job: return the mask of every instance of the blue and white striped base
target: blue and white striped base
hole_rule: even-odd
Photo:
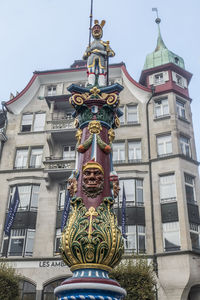
[[[107,296],[100,296],[86,295],[88,296],[80,295],[75,295],[77,296],[72,296],[61,298],[58,299],[61,300],[59,299],[66,300],[80,300],[78,299],[83,300],[118,300],[118,298],[115,298]]]

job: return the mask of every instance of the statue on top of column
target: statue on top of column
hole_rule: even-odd
[[[94,39],[92,43],[87,48],[83,56],[83,59],[87,60],[88,85],[93,85],[91,86],[97,85],[101,87],[106,85],[107,65],[108,61],[108,57],[112,57],[115,55],[114,51],[110,48],[109,43],[109,41],[105,42],[101,40],[101,39],[103,35],[103,29],[102,29],[105,24],[105,20],[102,20],[100,25],[98,20],[94,20],[94,25],[92,28],[92,35]]]

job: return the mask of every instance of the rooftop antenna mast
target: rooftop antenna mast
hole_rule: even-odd
[[[93,14],[93,0],[91,0],[91,4],[90,15],[89,19],[90,17],[90,21],[89,34],[89,46],[91,46],[91,40],[92,28]]]

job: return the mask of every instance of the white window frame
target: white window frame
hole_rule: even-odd
[[[166,97],[167,98],[157,99],[154,101],[154,114],[156,119],[159,118],[163,118],[161,117],[168,116],[169,114],[169,107],[168,98]],[[167,112],[165,111],[166,109],[167,111]],[[160,111],[160,113],[157,112]]]
[[[75,145],[71,146],[67,145],[63,145],[63,159],[68,160],[73,160],[75,159],[76,151],[76,147]],[[65,150],[65,148],[68,148],[68,150]]]
[[[136,104],[134,105],[127,105],[126,108],[126,118],[127,124],[135,124],[139,123],[138,109],[138,105]],[[133,115],[133,119],[132,117]]]
[[[166,203],[173,202],[177,200],[177,192],[176,187],[175,174],[170,174],[166,175],[160,175],[159,179],[160,195],[160,202],[162,203]],[[163,194],[169,196],[167,197],[163,196]]]
[[[187,79],[185,78],[181,75],[173,71],[172,72],[172,79],[176,84],[177,85],[181,87],[182,88],[187,88]]]
[[[184,175],[185,183],[185,187],[186,199],[187,203],[197,204],[195,203],[197,203],[195,189],[195,177],[185,173]],[[189,201],[187,198],[186,186],[190,187],[191,189],[192,187],[193,193],[193,199],[194,197],[193,201]],[[190,179],[191,181],[190,183],[187,179]]]
[[[112,144],[113,150],[113,163],[125,163],[126,161],[126,152],[125,154],[126,149],[125,145],[125,141],[121,142],[116,142]],[[123,159],[120,159],[121,158]]]
[[[124,245],[125,253],[131,253],[144,254],[146,251],[146,230],[145,226],[141,225],[126,225],[126,233],[127,239],[124,239]],[[140,238],[141,236],[145,238],[144,239],[145,248],[143,249],[140,248]],[[123,227],[119,226],[120,230],[122,230],[122,228]]]
[[[28,159],[29,149],[28,147],[26,148],[16,149],[15,161],[14,166],[15,169],[20,169],[27,168],[28,166]]]
[[[120,118],[119,116],[120,124],[123,125],[125,124],[125,106],[120,106],[119,108],[122,112],[123,114]]]
[[[200,225],[198,224],[190,223],[190,235],[191,239],[192,249],[200,250]],[[191,234],[196,235],[198,238],[198,245],[199,243],[198,247],[193,247]]]
[[[17,212],[18,211],[36,211],[38,207],[39,194],[40,186],[39,184],[26,184],[22,185],[18,185],[18,188],[20,201]],[[15,192],[16,186],[11,186],[10,188],[8,206],[8,210]],[[28,195],[26,196],[27,200],[28,200],[26,205],[24,207],[22,204],[23,195]],[[25,187],[30,187],[30,191],[29,193],[23,192],[23,188],[27,188]],[[36,202],[33,206],[33,201],[37,201]],[[36,194],[36,198],[35,196]]]
[[[180,240],[180,229],[179,222],[171,222],[169,223],[163,223],[163,239],[164,251],[166,252],[175,251],[179,251],[181,247]],[[172,248],[166,247],[165,239],[170,238],[171,238],[171,241],[169,240],[172,244],[172,240],[174,239],[173,235],[174,235],[177,234],[177,236],[175,237],[177,241],[176,244],[177,244],[176,246]]]
[[[142,160],[142,156],[141,141],[137,140],[138,141],[128,141],[128,156],[129,162],[140,162]]]
[[[10,237],[8,243],[7,256],[16,257],[23,257],[27,256],[29,257],[33,256],[33,252],[35,236],[35,229],[27,229],[23,228],[25,229],[11,229],[11,232]],[[23,242],[22,253],[15,255],[14,252],[11,252],[11,245],[14,240],[23,240]],[[32,251],[27,252],[27,248],[30,246],[29,243],[32,239],[33,240]],[[8,240],[7,236],[5,234],[4,237],[2,245],[2,249],[3,249],[3,245],[5,240]]]
[[[140,206],[144,206],[144,196],[143,179],[139,178],[134,178],[130,179],[121,179],[119,180],[119,184],[120,188],[119,195],[118,204],[116,200],[114,207],[122,207],[123,189],[123,184],[124,184],[126,199],[126,207]],[[141,200],[140,197],[142,194],[142,201],[139,200]],[[130,194],[127,193],[130,191]],[[129,188],[133,187],[132,188],[132,189]]]
[[[156,137],[157,143],[157,153],[158,157],[162,157],[170,155],[173,153],[172,146],[172,138],[171,134],[167,134],[163,135],[159,135]],[[160,153],[160,146],[164,147],[163,148],[163,153]],[[171,151],[168,150],[168,148],[169,146]]]
[[[150,75],[149,78],[149,84],[150,86],[153,85],[155,86],[165,84],[165,82],[169,81],[169,72],[167,71],[162,71],[164,72],[160,72]]]
[[[29,165],[30,168],[40,168],[42,163],[43,149],[43,147],[40,147],[36,148],[31,148],[31,152],[30,156]]]
[[[185,155],[186,157],[190,157],[191,159],[191,152],[190,139],[189,137],[182,135],[180,135],[180,142],[181,154]]]
[[[64,208],[65,201],[66,197],[66,191],[67,187],[66,184],[60,184],[59,188],[58,201],[58,210],[63,210]]]
[[[27,114],[23,114],[22,116],[21,125],[21,132],[30,132],[32,131],[33,117],[33,113],[28,114],[27,112]]]
[[[57,93],[57,85],[48,85],[47,88],[47,96],[55,96]]]
[[[178,98],[176,100],[176,109],[178,118],[185,120],[187,120],[186,115],[186,103]]]
[[[46,113],[35,113],[34,116],[33,126],[33,130],[31,131],[35,132],[39,132],[44,130],[45,126]]]
[[[57,228],[59,229],[56,229],[55,237],[54,252],[56,254],[60,254],[58,250],[57,252],[57,248],[56,250],[58,241],[60,244],[61,237],[62,235],[61,228]]]

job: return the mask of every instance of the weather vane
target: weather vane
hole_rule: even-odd
[[[156,8],[151,8],[153,9],[151,10],[156,12],[157,17],[155,21],[157,24],[160,24],[161,20],[158,15],[158,9]]]

